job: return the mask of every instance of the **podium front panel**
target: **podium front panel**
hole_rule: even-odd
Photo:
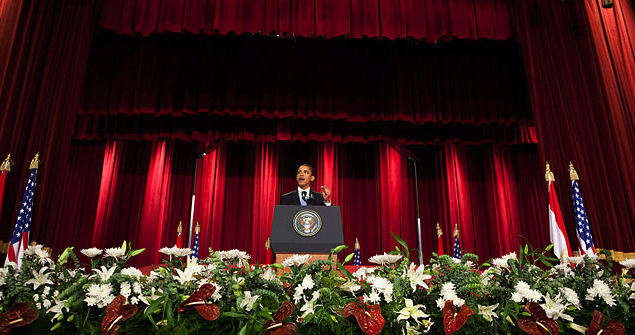
[[[275,207],[271,235],[271,247],[274,252],[279,253],[328,253],[335,247],[343,244],[343,234],[341,220],[341,212],[339,206],[287,206],[277,205]],[[316,226],[321,219],[321,226],[316,232]]]

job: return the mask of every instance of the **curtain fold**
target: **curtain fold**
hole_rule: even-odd
[[[296,189],[294,173],[299,165],[308,162],[316,169],[316,178],[311,187],[318,192],[323,184],[333,190],[333,204],[341,208],[345,244],[352,246],[358,237],[361,244],[363,258],[394,249],[397,244],[391,233],[403,238],[412,249],[418,247],[414,189],[414,172],[407,156],[385,143],[370,144],[227,142],[211,145],[198,164],[194,221],[200,223],[200,257],[207,257],[209,248],[216,250],[241,249],[251,254],[254,262],[266,262],[265,240],[270,234],[274,208],[282,194]],[[492,145],[468,146],[455,144],[440,146],[416,146],[410,147],[421,160],[418,164],[423,250],[426,260],[436,249],[435,222],[440,222],[446,234],[444,241],[449,249],[454,222],[460,224],[463,249],[486,258],[508,253],[525,241],[522,236],[535,245],[544,245],[549,240],[543,240],[547,227],[535,224],[546,217],[544,185],[533,183],[536,174],[541,175],[541,165],[536,163],[536,146],[506,146]],[[136,257],[136,265],[157,264],[161,258],[157,251],[161,246],[174,246],[178,221],[188,222],[192,179],[182,175],[192,175],[198,148],[192,143],[168,142],[118,142],[96,147],[104,154],[102,178],[96,209],[80,213],[85,223],[92,214],[94,225],[87,225],[77,236],[92,235],[94,246],[113,247],[113,241],[129,240],[137,248],[147,248],[144,257]]]
[[[580,1],[561,3],[544,1],[514,2],[512,9],[515,35],[522,46],[532,105],[535,116],[541,162],[548,160],[556,177],[558,196],[566,208],[571,206],[571,189],[567,168],[570,160],[580,174],[580,185],[596,247],[617,250],[632,250],[635,245],[635,189],[632,182],[632,167],[635,162],[635,111],[632,103],[635,98],[632,73],[635,66],[632,32],[635,28],[632,2],[617,1],[612,9],[601,8],[598,1]],[[563,214],[569,236],[575,236],[572,212],[564,210]]]
[[[172,0],[149,1],[145,0],[117,0],[104,2],[101,11],[100,26],[122,35],[149,36],[157,33],[222,34],[237,33],[275,34],[292,37],[296,36],[333,38],[340,36],[355,38],[365,37],[406,38],[410,37],[432,41],[459,39],[511,39],[511,33],[507,2],[500,0],[457,0],[453,1],[415,0],[322,0],[302,1],[282,0],[278,1],[212,0],[178,1]]]

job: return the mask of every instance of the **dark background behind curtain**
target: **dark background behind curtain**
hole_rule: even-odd
[[[631,171],[635,159],[632,102],[635,95],[632,82],[634,61],[632,43],[635,23],[632,2],[617,1],[614,9],[599,9],[599,1],[569,2],[542,0],[509,3],[509,17],[497,16],[513,24],[513,36],[522,48],[532,106],[536,121],[540,160],[518,154],[516,159],[542,166],[545,157],[556,170],[559,194],[567,226],[574,225],[570,213],[566,210],[569,194],[567,176],[564,170],[568,159],[573,160],[582,177],[581,184],[592,229],[599,247],[624,250],[635,250],[633,234],[635,202]],[[28,162],[39,149],[45,163],[39,177],[32,234],[36,240],[59,248],[92,240],[97,216],[97,204],[104,180],[113,182],[102,173],[106,148],[114,143],[72,142],[72,134],[85,89],[90,83],[85,81],[89,51],[100,4],[93,2],[58,1],[54,2],[17,2],[20,17],[14,22],[6,19],[7,12],[15,13],[16,8],[0,12],[0,42],[10,47],[2,49],[0,69],[5,69],[0,80],[0,154],[14,153],[17,173],[9,175],[0,232],[7,237],[12,228],[26,180]],[[533,214],[535,219],[528,235],[545,237],[544,194],[524,201],[525,218]],[[159,17],[132,2],[122,2],[120,8],[112,7],[121,14],[144,13],[151,21],[160,22]],[[544,186],[541,175],[519,174],[517,181]],[[172,177],[168,180],[150,180],[153,186],[147,195],[162,193],[166,188],[154,185],[163,185],[179,178]],[[332,17],[334,22],[344,22],[340,31],[346,32],[354,21]],[[196,32],[216,33],[205,18],[213,17],[204,14],[205,27]],[[151,23],[145,34],[168,31]],[[157,171],[167,163],[164,156],[153,164],[153,171]],[[350,11],[364,13],[363,1],[355,4]],[[470,12],[470,6],[446,13],[459,15]],[[371,21],[370,28],[380,32],[370,36],[383,36],[382,24],[373,26]],[[398,18],[408,12],[394,10],[396,22],[409,22]],[[450,38],[480,36],[449,33]],[[448,203],[450,213],[458,211],[455,203]],[[159,152],[170,152],[168,141]],[[316,30],[316,35],[329,35],[329,31]],[[110,151],[109,162],[114,165],[115,154]],[[158,207],[167,214],[177,211]],[[135,27],[119,33],[134,33]],[[273,170],[263,170],[263,175],[271,175]],[[157,8],[151,0],[146,8]],[[179,24],[175,32],[186,31]],[[144,157],[160,157],[147,152]],[[428,39],[427,34],[413,37]],[[17,194],[12,202],[9,194]]]

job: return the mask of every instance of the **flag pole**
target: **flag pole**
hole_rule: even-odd
[[[422,243],[421,232],[421,224],[419,204],[418,189],[417,168],[416,159],[412,157],[408,157],[408,161],[409,160],[413,161],[414,178],[415,190],[415,199],[416,203],[415,203],[417,222],[417,229],[418,233],[417,235],[418,239],[419,255],[419,260],[421,265],[423,265]]]

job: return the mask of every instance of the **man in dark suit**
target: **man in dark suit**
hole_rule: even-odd
[[[321,185],[321,193],[310,190],[310,183],[315,180],[313,168],[307,164],[303,164],[298,169],[296,175],[296,181],[298,185],[297,190],[292,191],[281,196],[280,205],[292,205],[315,206],[330,206],[331,204],[330,196],[331,192],[329,188]]]

